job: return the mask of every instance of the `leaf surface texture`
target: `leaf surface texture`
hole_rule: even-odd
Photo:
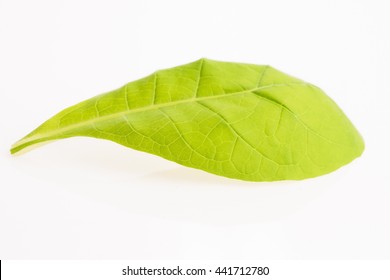
[[[232,178],[253,181],[268,181],[309,178],[328,173],[348,163],[360,155],[364,149],[364,143],[359,133],[342,111],[322,90],[315,86],[281,72],[269,66],[215,61],[207,59],[201,59],[191,63],[168,69],[158,71],[142,79],[129,83],[118,89],[84,101],[66,109],[51,118],[25,137],[13,145],[11,152],[15,153],[29,146],[46,141],[79,136],[86,136],[109,140],[134,149],[154,154],[186,166],[201,169],[208,172]]]

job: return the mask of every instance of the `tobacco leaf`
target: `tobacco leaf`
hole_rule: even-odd
[[[353,125],[338,106],[318,87],[283,73],[269,66],[215,61],[207,59],[201,59],[191,63],[168,69],[158,71],[144,78],[127,84],[120,88],[84,101],[66,109],[51,118],[11,147],[11,153],[15,153],[31,145],[47,141],[78,136],[86,136],[109,140],[134,149],[154,154],[186,166],[201,169],[208,172],[232,178],[253,181],[268,181],[310,178],[331,172],[348,163],[362,154],[364,147],[363,139]]]

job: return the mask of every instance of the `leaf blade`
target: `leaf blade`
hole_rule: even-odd
[[[255,181],[267,181],[289,179],[301,179],[321,175],[334,170],[354,159],[361,154],[364,148],[363,140],[352,124],[335,103],[318,88],[300,80],[287,75],[269,66],[220,62],[204,59],[192,63],[165,70],[158,71],[143,79],[130,83],[119,89],[90,99],[62,111],[15,144],[11,149],[11,153],[17,152],[30,145],[45,141],[78,136],[88,136],[110,140],[131,148],[154,154],[190,167],[201,169],[215,174],[233,178]],[[327,122],[320,120],[325,117]]]

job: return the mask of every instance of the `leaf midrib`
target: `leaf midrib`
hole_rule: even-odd
[[[123,117],[131,114],[150,110],[157,109],[174,106],[182,104],[201,101],[221,98],[247,94],[258,90],[275,87],[279,87],[295,85],[308,85],[308,83],[302,82],[297,82],[295,83],[289,83],[273,84],[265,86],[257,87],[248,90],[237,92],[221,94],[211,96],[201,97],[195,97],[191,98],[167,103],[155,104],[142,107],[141,108],[131,109],[124,111],[103,116],[99,116],[88,120],[67,126],[51,131],[47,133],[38,133],[31,137],[27,137],[22,139],[13,145],[11,149],[13,150],[18,148],[20,146],[30,142],[45,138],[49,140],[51,136],[62,134],[64,132],[68,131],[100,122],[103,122],[110,119],[114,119],[118,117]]]

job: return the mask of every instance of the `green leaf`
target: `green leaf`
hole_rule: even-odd
[[[348,163],[363,153],[364,143],[359,133],[337,105],[319,88],[303,81],[285,74],[269,66],[214,61],[207,59],[201,59],[192,63],[156,72],[142,79],[129,83],[114,91],[94,97],[64,110],[47,121],[12,146],[11,153],[15,153],[31,145],[46,141],[78,136],[86,136],[110,140],[134,149],[154,154],[186,166],[196,168],[222,176],[252,181],[269,181],[291,179],[303,179],[328,173]]]

